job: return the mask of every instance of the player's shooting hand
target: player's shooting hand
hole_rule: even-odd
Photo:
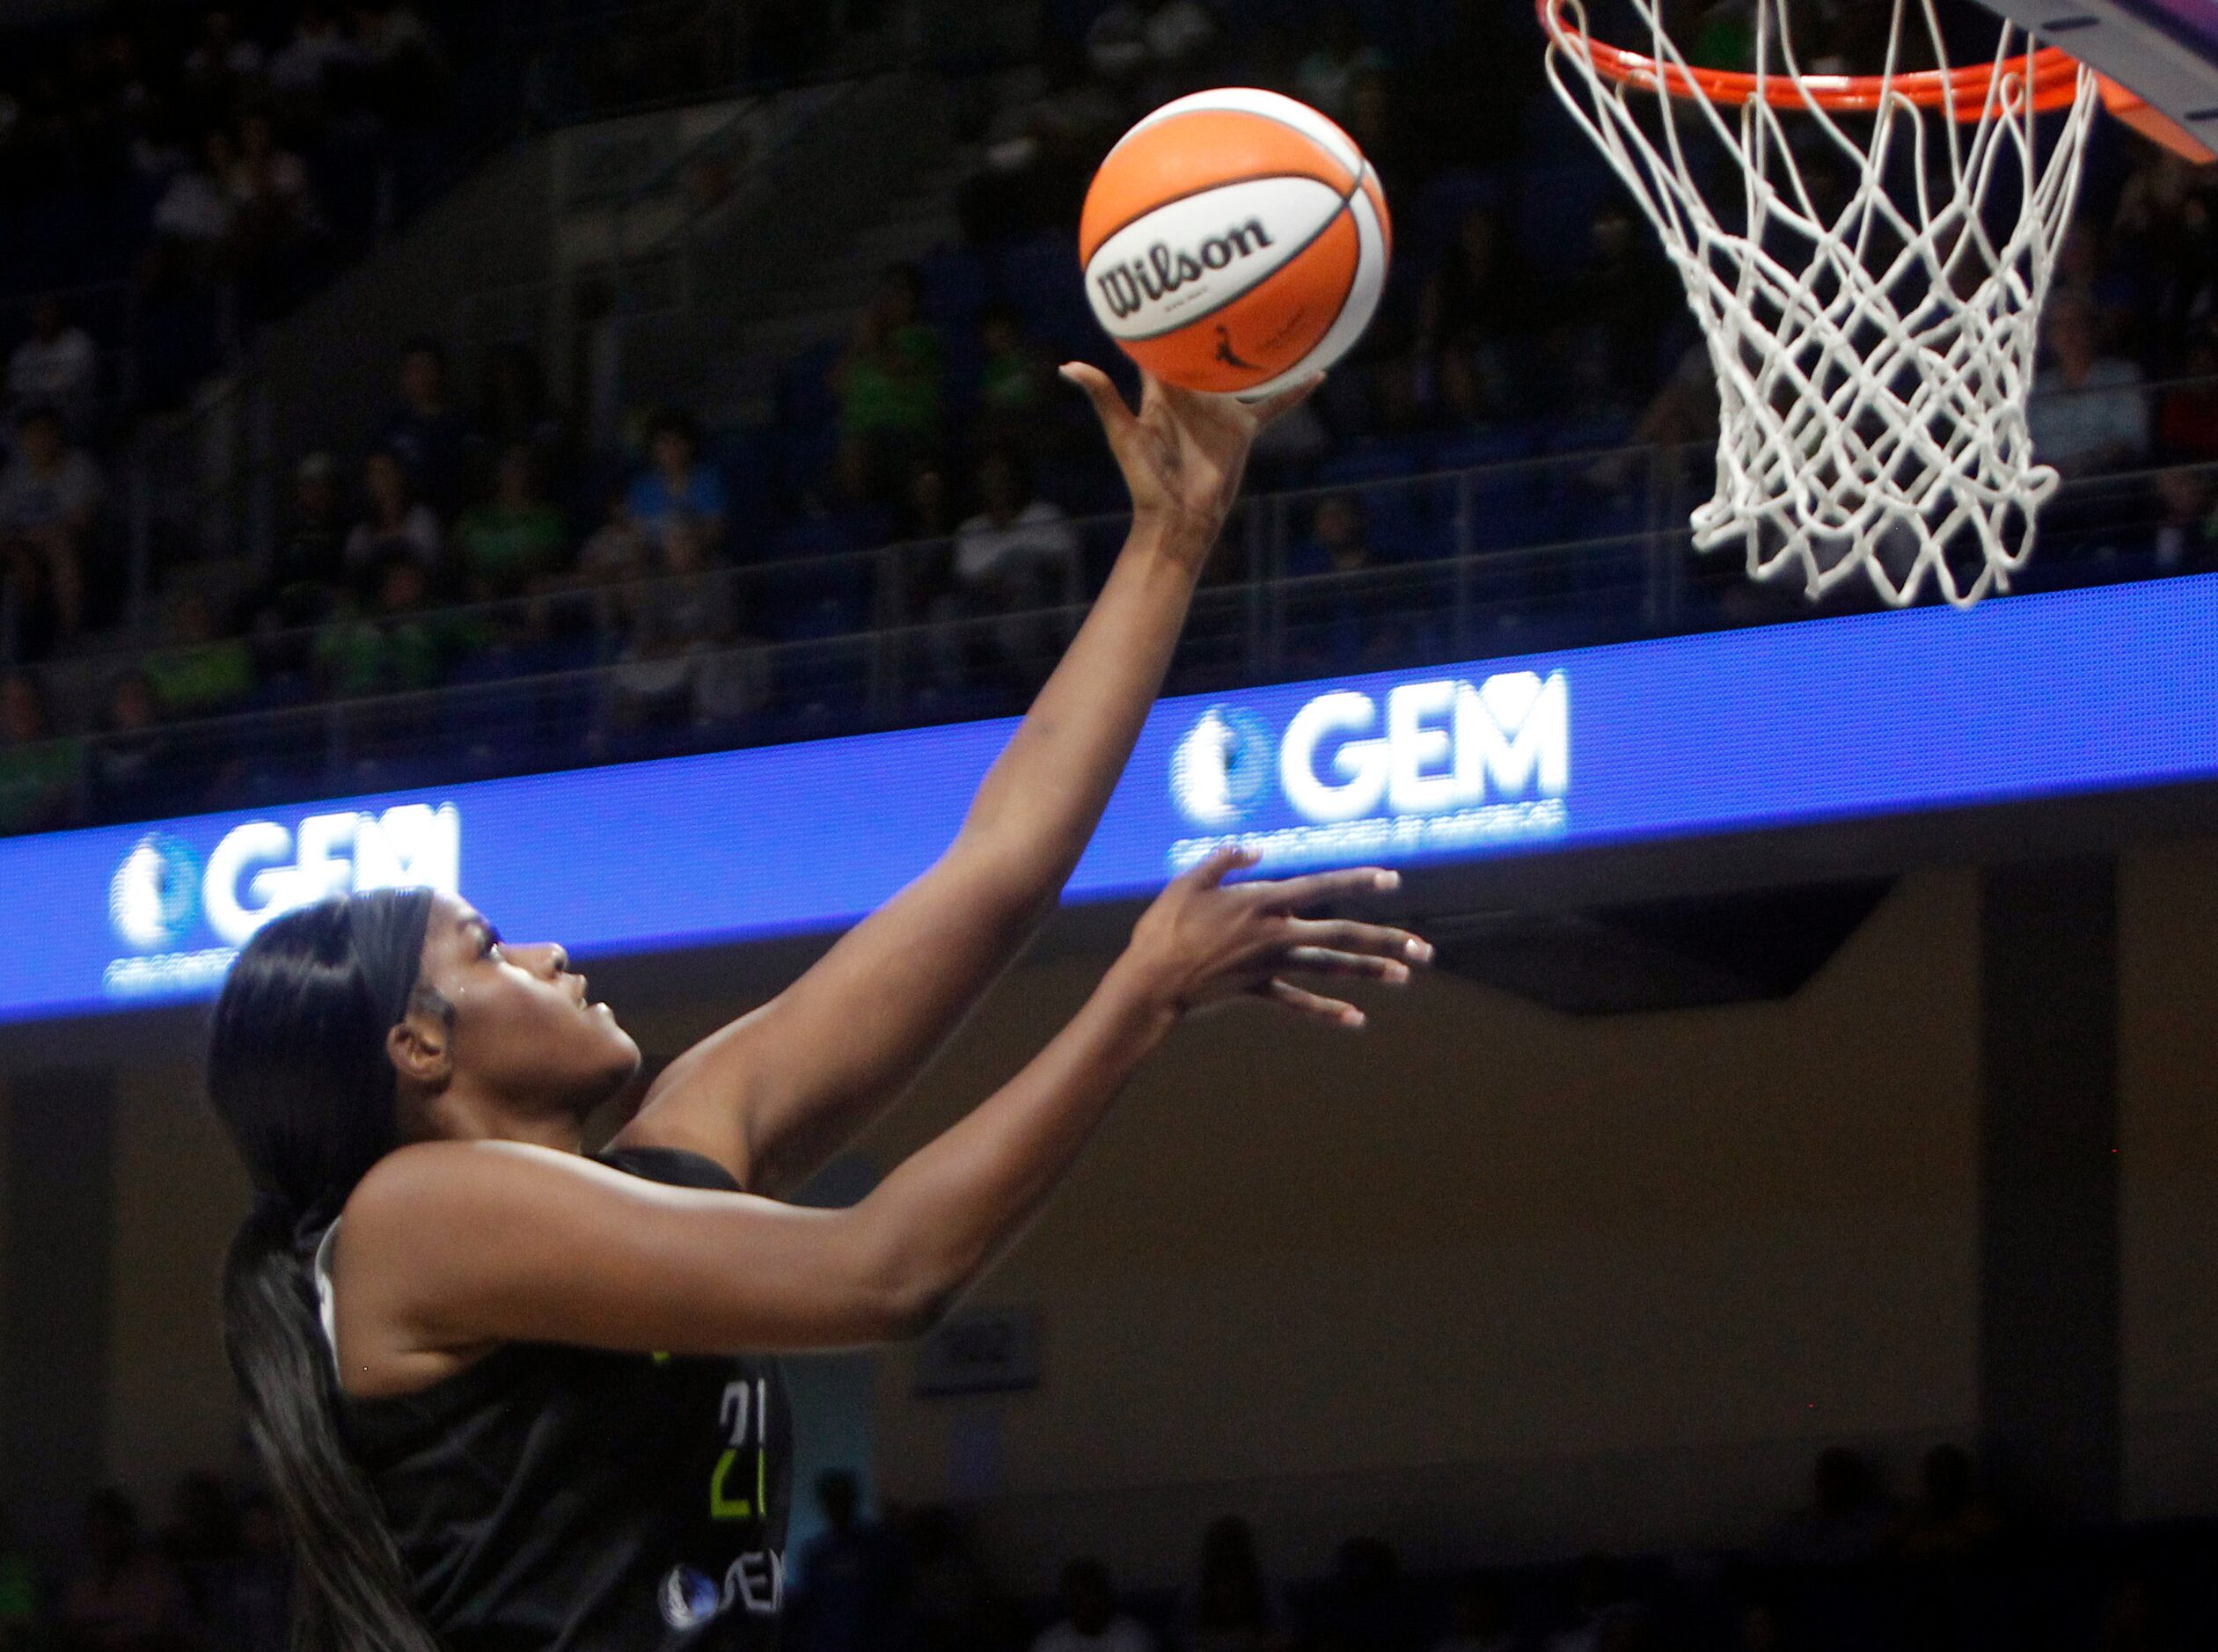
[[[1124,961],[1152,998],[1179,1014],[1239,995],[1260,998],[1329,1024],[1358,1028],[1365,1018],[1353,1005],[1299,987],[1285,978],[1290,974],[1327,975],[1402,984],[1434,955],[1430,944],[1399,928],[1339,919],[1313,919],[1298,916],[1303,909],[1395,888],[1399,874],[1375,867],[1329,872],[1283,880],[1225,884],[1226,876],[1256,862],[1254,852],[1225,848],[1172,881],[1139,919]]]
[[[1256,433],[1306,400],[1321,381],[1321,373],[1258,403],[1246,404],[1230,396],[1197,392],[1173,387],[1144,372],[1140,408],[1134,413],[1107,375],[1089,363],[1065,362],[1059,374],[1083,391],[1092,402],[1129,489],[1136,523],[1174,530],[1182,547],[1197,559],[1204,553],[1237,496],[1250,447]]]

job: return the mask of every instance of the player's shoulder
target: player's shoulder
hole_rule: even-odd
[[[367,1173],[347,1200],[343,1214],[351,1232],[420,1232],[424,1226],[500,1219],[612,1173],[581,1154],[523,1143],[494,1141],[428,1141],[406,1144],[385,1154]]]

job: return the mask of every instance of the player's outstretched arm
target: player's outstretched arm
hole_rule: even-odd
[[[1161,683],[1203,564],[1236,495],[1255,434],[1307,396],[1314,381],[1253,407],[1146,381],[1135,413],[1099,369],[1075,362],[1063,370],[1093,401],[1133,501],[1133,526],[1099,599],[981,787],[956,838],[933,867],[846,936],[784,994],[693,1048],[662,1073],[619,1143],[687,1147],[724,1163],[750,1192],[789,1192],[889,1105],[1047,916],[1094,829]]]
[[[1394,874],[1370,869],[1226,886],[1251,857],[1226,851],[1174,881],[1141,919],[1130,945],[1075,1018],[1021,1071],[955,1125],[904,1160],[859,1205],[833,1211],[794,1207],[757,1196],[673,1188],[626,1175],[578,1155],[516,1143],[441,1141],[405,1147],[378,1163],[349,1201],[334,1262],[340,1362],[352,1393],[403,1392],[446,1370],[454,1355],[517,1340],[687,1353],[829,1348],[898,1339],[926,1329],[1018,1234],[1072,1165],[1135,1068],[1184,1013],[1231,997],[1252,996],[1334,1027],[1358,1027],[1364,1018],[1351,1004],[1293,984],[1292,973],[1402,983],[1431,956],[1428,946],[1399,928],[1299,917],[1301,909],[1391,887]]]

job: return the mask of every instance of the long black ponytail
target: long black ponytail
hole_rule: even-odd
[[[241,1393],[249,1437],[269,1477],[290,1538],[295,1567],[290,1642],[293,1652],[437,1652],[436,1641],[411,1604],[406,1572],[369,1480],[347,1451],[339,1427],[336,1371],[323,1334],[311,1268],[314,1248],[362,1175],[396,1143],[395,1078],[384,1041],[413,996],[432,898],[424,891],[390,891],[324,901],[277,917],[256,933],[231,970],[216,1012],[209,1058],[209,1096],[242,1156],[256,1188],[255,1202],[229,1246],[223,1283],[224,1346]]]

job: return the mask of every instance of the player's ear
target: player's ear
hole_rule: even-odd
[[[450,1029],[447,1019],[420,1002],[412,1005],[407,1015],[389,1029],[386,1040],[387,1053],[399,1077],[429,1090],[442,1087],[452,1071]]]

